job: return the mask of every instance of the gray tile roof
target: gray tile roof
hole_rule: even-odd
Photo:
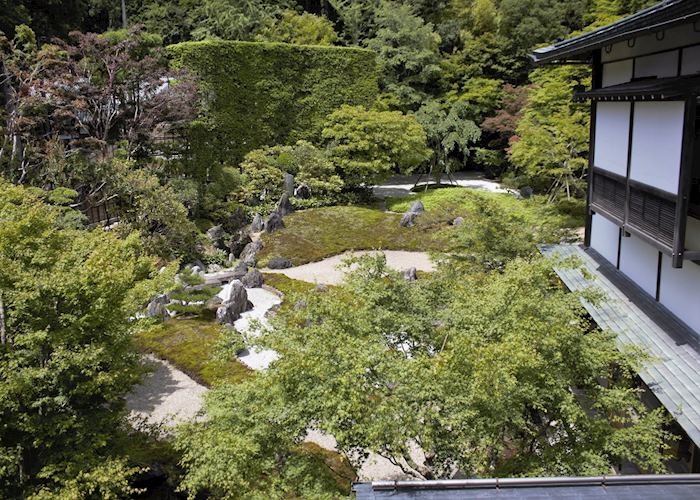
[[[555,61],[578,59],[586,59],[591,52],[604,46],[636,37],[642,35],[670,28],[677,25],[696,21],[700,16],[700,2],[696,0],[666,0],[610,24],[589,32],[556,43],[552,45],[534,50],[530,56],[536,63],[547,63]]]
[[[352,486],[358,500],[425,500],[474,499],[533,500],[537,499],[554,500],[582,500],[587,499],[622,500],[683,500],[700,498],[700,474],[680,475],[555,478],[521,478],[431,481],[383,481],[371,483],[357,483]]]
[[[553,245],[541,247],[542,253],[548,256],[558,255],[562,257],[575,256],[579,258],[582,265],[594,279],[586,279],[579,269],[556,268],[556,272],[570,290],[579,290],[594,286],[606,293],[608,299],[595,306],[584,301],[584,305],[600,328],[616,332],[619,344],[634,344],[644,347],[654,359],[640,372],[640,376],[654,394],[673,416],[694,443],[700,446],[700,336],[645,292],[592,249],[586,249],[578,245]]]

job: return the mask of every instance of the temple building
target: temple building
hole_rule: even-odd
[[[578,255],[594,279],[592,283],[578,271],[561,269],[557,271],[569,288],[580,289],[593,284],[606,292],[609,298],[604,304],[585,306],[600,327],[616,332],[619,342],[641,345],[655,358],[639,375],[649,391],[650,404],[663,404],[677,421],[681,439],[674,470],[700,472],[700,158],[698,97],[700,93],[700,3],[696,0],[668,0],[599,29],[534,51],[532,58],[539,64],[590,64],[592,68],[592,88],[577,90],[572,99],[591,102],[591,120],[585,241],[583,246],[556,246],[544,248],[545,254]]]

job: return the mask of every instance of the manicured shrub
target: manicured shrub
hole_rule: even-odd
[[[415,117],[396,111],[383,111],[367,110],[359,106],[343,106],[330,115],[321,135],[330,150],[331,158],[346,186],[350,188],[378,184],[394,172],[408,173],[427,160],[431,153],[426,144],[426,133]]]
[[[324,120],[331,112],[343,104],[368,106],[374,102],[377,94],[377,72],[374,53],[366,49],[339,47],[295,45],[279,43],[211,40],[202,42],[187,42],[167,47],[174,67],[187,67],[198,75],[208,117],[207,124],[200,123],[190,136],[192,156],[204,162],[218,161],[237,165],[247,152],[266,145],[290,144],[302,139],[318,139]]]

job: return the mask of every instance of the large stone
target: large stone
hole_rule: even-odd
[[[412,267],[407,269],[402,272],[403,277],[408,281],[416,281],[417,279],[417,269],[414,267]]]
[[[263,230],[264,226],[264,221],[262,216],[260,213],[256,213],[253,218],[253,220],[251,224],[251,232],[259,232]]]
[[[240,261],[236,266],[233,271],[231,278],[235,280],[236,279],[240,280],[241,279],[247,274],[248,270],[248,265],[246,262]]]
[[[402,217],[400,221],[400,226],[403,227],[411,227],[415,226],[415,221],[417,217],[418,214],[413,212],[406,212]]]
[[[413,202],[408,211],[409,213],[413,213],[418,214],[423,213],[425,210],[423,203],[419,200],[414,202]]]
[[[248,299],[247,293],[244,286],[240,280],[233,280],[228,287],[228,292],[224,299],[222,304],[217,308],[216,315],[217,322],[224,324],[233,324],[240,316],[244,312],[250,309],[251,305]]]
[[[293,212],[293,207],[291,203],[289,198],[289,194],[285,192],[278,201],[274,212],[276,212],[279,216],[283,217]]]
[[[265,223],[265,232],[271,233],[277,230],[281,229],[285,227],[282,217],[279,213],[273,211],[268,217]]]
[[[288,196],[289,197],[293,196],[294,190],[294,177],[292,174],[286,173],[284,175],[284,188],[285,192]]]
[[[225,231],[232,234],[238,231],[243,228],[248,224],[249,220],[248,216],[246,212],[243,207],[239,206],[235,208],[225,217],[223,225]]]
[[[262,287],[264,279],[262,274],[259,270],[255,269],[250,269],[246,274],[241,280],[241,281],[246,288],[257,288]]]
[[[528,186],[523,186],[519,191],[520,196],[524,199],[527,199],[531,197],[534,193],[534,191],[532,187]]]
[[[246,245],[239,257],[241,261],[249,266],[254,267],[257,262],[257,253],[262,249],[263,245],[260,240],[256,240]]]
[[[209,240],[216,248],[225,249],[224,240],[224,236],[225,236],[223,227],[221,225],[217,225],[212,227],[207,231],[206,235]]]
[[[461,217],[457,217],[452,221],[452,225],[455,226],[463,226],[465,222],[464,218],[460,216]]]
[[[273,269],[286,269],[292,267],[292,263],[290,259],[282,257],[274,257],[269,260],[268,264],[268,268]]]
[[[250,235],[244,230],[239,230],[229,241],[229,250],[236,258],[240,256],[245,247],[252,242]]]
[[[310,188],[307,184],[303,183],[302,183],[295,189],[294,193],[294,197],[301,199],[309,199],[312,197],[312,193]]]
[[[170,302],[169,298],[167,294],[163,294],[157,296],[152,300],[148,303],[146,310],[146,317],[151,318],[163,318],[167,316],[167,312],[165,306]]]

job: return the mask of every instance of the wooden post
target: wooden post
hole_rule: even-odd
[[[674,236],[672,259],[672,267],[677,268],[682,268],[685,248],[685,243],[687,216],[690,186],[693,167],[693,162],[695,135],[695,124],[697,101],[697,96],[691,95],[685,100],[683,134],[681,159],[679,176],[678,193],[676,205]]]
[[[595,134],[597,110],[597,103],[591,100],[590,121],[589,146],[587,180],[586,214],[584,240],[584,246],[589,247],[591,242],[592,218],[593,215],[591,207],[593,192],[593,173],[595,149]],[[602,87],[602,74],[601,53],[600,49],[593,53],[592,70],[592,89],[596,89]]]

